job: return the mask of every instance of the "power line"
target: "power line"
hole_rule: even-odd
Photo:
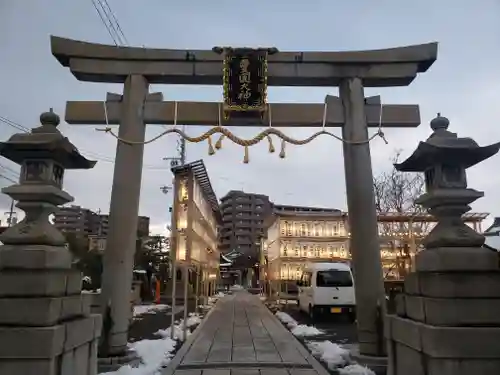
[[[92,151],[86,150],[79,148],[82,152],[90,157],[102,162],[110,163],[115,164],[115,159],[111,157],[100,154]],[[22,132],[29,133],[31,129],[25,126],[15,122],[3,116],[0,116],[0,122],[4,123]],[[144,168],[150,170],[166,170],[170,168],[163,166],[159,166],[144,164]]]
[[[19,182],[3,174],[0,174],[0,178],[2,178],[14,183],[18,183]]]
[[[109,13],[115,24],[116,28],[121,36],[124,42],[126,42],[122,44],[129,45],[129,43],[119,23],[118,19],[113,11],[110,6],[107,0],[103,0],[103,1],[109,12]]]
[[[112,9],[107,0],[92,0],[92,3],[106,29],[111,37],[113,41],[116,46],[129,45],[128,41],[119,23],[118,19]]]

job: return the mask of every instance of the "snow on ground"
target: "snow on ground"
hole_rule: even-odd
[[[277,311],[276,315],[280,321],[284,323],[290,330],[293,335],[301,337],[311,336],[315,336],[323,333],[322,331],[313,326],[303,325],[305,324],[300,324],[288,314],[280,311]]]
[[[171,359],[177,342],[169,337],[163,337],[162,339],[156,340],[143,340],[130,344],[131,349],[136,351],[137,355],[141,357],[142,362],[139,366],[135,368],[128,365],[122,367],[116,371],[112,372],[108,372],[100,375],[155,375],[160,374],[160,371],[163,365],[167,364]]]
[[[316,342],[313,341],[305,342],[312,354],[326,364],[329,370],[337,370],[340,375],[376,375],[373,371],[356,363],[351,359],[349,350],[335,343],[325,340],[326,341]]]
[[[373,371],[352,361],[349,350],[339,345],[326,340],[327,341],[306,341],[307,346],[313,355],[325,363],[330,370],[337,370],[342,375],[375,375]],[[282,323],[286,325],[294,336],[303,337],[307,337],[319,335],[323,333],[322,331],[313,326],[298,324],[298,322],[288,314],[284,312],[278,311],[275,315]]]
[[[339,368],[338,371],[340,375],[376,375],[373,371],[366,367],[362,366],[358,364],[352,364],[343,368]]]
[[[202,319],[201,315],[197,313],[190,313],[187,319],[186,324],[186,339],[191,333],[191,329],[196,326],[200,324]],[[184,320],[182,319],[174,324],[173,333],[175,339],[179,341],[184,341],[184,337],[183,333],[184,327]],[[171,333],[172,327],[168,327],[167,329],[157,331],[156,334],[162,337],[171,337]]]
[[[291,329],[291,333],[295,336],[302,337],[316,336],[322,334],[323,332],[315,327],[302,324],[300,324]]]
[[[174,324],[174,339],[170,339],[171,333],[171,327],[164,330],[159,330],[154,334],[161,339],[151,340],[145,339],[130,344],[130,348],[136,351],[137,355],[141,358],[141,364],[135,368],[127,365],[114,372],[108,372],[99,375],[160,375],[162,366],[168,364],[172,357],[175,349],[178,342],[184,341],[183,328],[184,321],[182,319]],[[201,323],[202,315],[195,313],[190,313],[186,321],[187,325],[186,337],[189,337],[193,328]]]
[[[307,342],[306,344],[309,349],[313,355],[318,358],[326,364],[330,370],[336,369],[337,367],[346,366],[349,361],[349,354],[350,354],[348,350],[330,341],[325,340],[320,342]]]
[[[152,304],[150,305],[138,305],[134,306],[133,316],[136,317],[146,314],[154,314],[160,311],[166,310],[167,309],[171,307],[169,305],[161,304]]]

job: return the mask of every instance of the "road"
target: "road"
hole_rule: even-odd
[[[316,319],[313,321],[306,313],[300,312],[296,304],[290,304],[286,305],[282,305],[281,311],[285,312],[295,319],[299,324],[303,324],[313,326],[324,332],[324,334],[311,337],[311,340],[318,341],[327,340],[339,344],[352,344],[357,342],[356,325],[350,322],[347,317],[343,316],[327,315],[323,317]]]

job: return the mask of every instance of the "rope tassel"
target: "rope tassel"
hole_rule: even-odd
[[[208,139],[208,144],[209,146],[208,151],[208,155],[213,155],[215,154],[215,150],[212,143],[212,139],[210,135],[207,139]]]
[[[249,153],[248,146],[245,145],[244,148],[244,156],[243,163],[248,164],[249,162]]]
[[[272,139],[268,134],[267,138],[269,143],[269,153],[274,153],[275,151],[274,145],[273,144]]]
[[[286,155],[285,152],[285,147],[286,143],[285,140],[282,140],[281,145],[281,150],[279,156],[280,158],[284,159]]]
[[[215,149],[220,150],[222,147],[222,141],[226,136],[223,134],[221,134],[215,145]]]

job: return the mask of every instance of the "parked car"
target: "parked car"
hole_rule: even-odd
[[[318,314],[347,314],[353,322],[356,315],[356,306],[353,275],[351,269],[348,264],[337,262],[339,263],[309,263],[304,269],[301,278],[298,282],[299,291],[298,298],[300,310],[309,314],[313,320]]]

